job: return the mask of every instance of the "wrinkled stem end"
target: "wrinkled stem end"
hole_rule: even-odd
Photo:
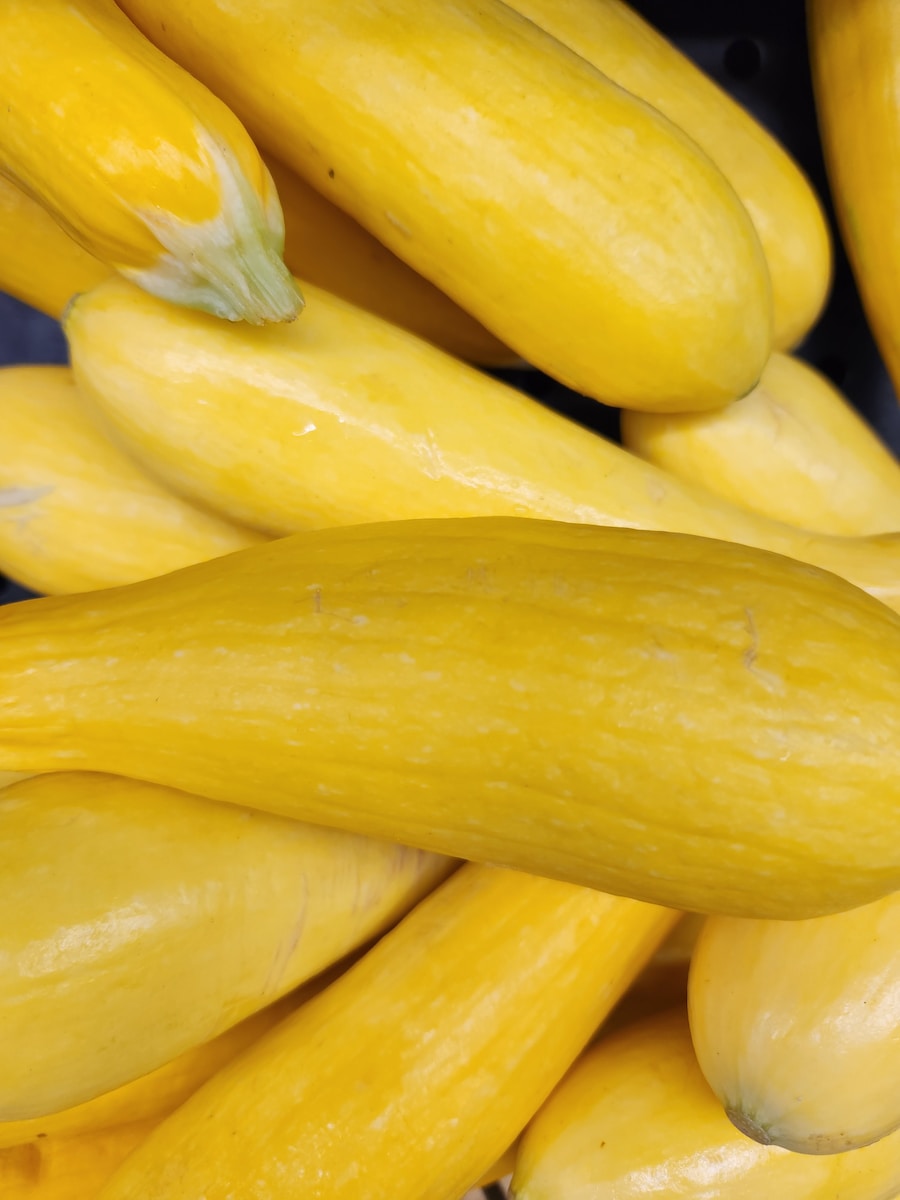
[[[742,1111],[726,1107],[726,1115],[731,1122],[742,1134],[763,1145],[772,1145],[772,1140],[768,1132]]]

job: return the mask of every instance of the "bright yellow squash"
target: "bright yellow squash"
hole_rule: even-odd
[[[368,1200],[456,1200],[488,1170],[528,1121],[584,1045],[609,1008],[676,919],[669,911],[548,880],[468,863],[342,977],[210,1081],[158,1129],[102,1191],[103,1200],[188,1200],[257,1195],[289,1200],[346,1200],[364,1193]]]
[[[434,343],[464,359],[488,366],[510,366],[521,362],[518,357],[447,296],[402,261],[348,215],[274,157],[263,156],[277,187],[284,214],[285,232],[284,258],[289,268],[307,280]]]
[[[620,86],[659,110],[693,139],[707,153],[731,183],[753,220],[766,256],[772,283],[775,347],[782,349],[796,345],[813,325],[824,304],[831,280],[831,247],[828,227],[819,201],[803,172],[767,130],[711,79],[622,0],[507,0],[510,7],[527,17],[582,56]]]
[[[587,395],[620,406],[679,411],[720,407],[753,387],[771,348],[771,292],[765,258],[751,220],[725,177],[682,131],[498,0],[443,0],[423,8],[414,0],[335,4],[334,0],[256,0],[226,5],[213,0],[122,0],[122,5],[152,39],[233,106],[259,141],[478,319],[521,357]]]
[[[261,542],[261,536],[207,512],[176,496],[141,470],[130,457],[115,445],[81,402],[68,367],[24,366],[0,368],[0,571],[36,591],[51,594],[86,591],[147,578]]]
[[[738,1132],[725,1116],[696,1065],[685,1012],[681,1008],[635,1024],[598,1043],[582,1057],[534,1119],[520,1143],[512,1186],[516,1200],[657,1200],[670,1197],[689,1200],[885,1200],[900,1190],[900,1133],[862,1150],[820,1159],[793,1154],[778,1147],[759,1145]]]
[[[45,209],[9,180],[0,175],[0,290],[7,293],[55,318],[59,318],[73,294],[89,289],[112,273],[112,269],[91,254],[70,237]]]
[[[706,414],[668,414],[622,413],[622,440],[629,449],[688,482],[702,485],[734,504],[807,529],[841,535],[867,535],[900,530],[900,464],[836,388],[817,371],[799,359],[775,353],[767,364],[757,389],[725,409]]]
[[[141,1121],[72,1136],[50,1136],[39,1141],[0,1150],[0,1195],[5,1200],[94,1200],[113,1173],[146,1138],[156,1125],[155,1121]]]
[[[900,207],[900,85],[896,66],[900,53],[900,6],[893,0],[811,0],[807,6],[812,72],[820,131],[831,191],[843,240],[870,325],[896,389],[900,387],[900,230],[893,216]]]
[[[62,773],[29,779],[0,792],[0,876],[4,881],[0,927],[0,1121],[17,1121],[70,1108],[141,1076],[215,1036],[316,973],[390,924],[449,869],[444,861],[411,850],[296,823],[126,779],[79,773]]]
[[[408,518],[507,514],[674,531],[741,542],[810,562],[840,574],[892,605],[900,607],[900,537],[865,540],[823,537],[760,518],[679,480],[409,334],[310,285],[304,318],[293,325],[263,328],[235,327],[162,303],[122,280],[112,280],[79,299],[68,311],[66,327],[77,382],[135,456],[178,491],[236,520],[278,534],[306,528]]]
[[[900,894],[841,914],[800,922],[744,921],[710,917],[698,942],[690,977],[690,1012],[693,1041],[703,1073],[738,1129],[761,1142],[808,1154],[832,1154],[870,1144],[900,1126]]]
[[[900,617],[838,578],[777,556],[707,539],[533,520],[496,518],[375,524],[293,536],[129,587],[9,606],[0,612],[0,769],[51,770],[63,766],[130,775],[379,837],[558,877],[682,909],[795,919],[853,907],[900,887],[900,849],[893,834],[900,795]]]
[[[0,92],[0,171],[40,202],[87,251],[160,296],[234,320],[292,320],[301,300],[282,260],[283,220],[274,185],[245,129],[225,105],[201,84],[155,49],[109,0],[5,0],[0,9]]]

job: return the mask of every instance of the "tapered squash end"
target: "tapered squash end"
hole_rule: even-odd
[[[265,200],[256,193],[230,151],[203,135],[203,140],[218,177],[222,200],[219,214],[207,221],[182,221],[171,213],[147,209],[138,214],[159,242],[162,251],[153,266],[138,268],[115,264],[122,273],[149,292],[174,303],[204,311],[224,319],[258,325],[295,320],[304,306],[303,296],[283,260],[284,226],[280,205],[272,187]]]

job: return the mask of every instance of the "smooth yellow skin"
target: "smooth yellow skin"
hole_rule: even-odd
[[[453,301],[411,268],[349,216],[289,168],[270,156],[263,156],[278,190],[285,221],[284,259],[290,269],[307,280],[434,343],[464,359],[488,366],[520,365],[521,359]]]
[[[778,1147],[759,1145],[738,1132],[725,1116],[697,1066],[683,1008],[643,1020],[599,1042],[580,1059],[530,1125],[520,1144],[512,1186],[515,1200],[638,1200],[674,1197],[684,1200],[885,1200],[900,1188],[900,1134],[865,1149],[826,1158],[792,1154]]]
[[[0,1123],[0,1150],[30,1142],[95,1133],[134,1123],[158,1123],[178,1107],[214,1074],[287,1016],[333,981],[349,963],[344,959],[264,1008],[254,1013],[209,1041],[194,1047],[149,1073],[73,1107],[40,1117]]]
[[[618,406],[682,411],[720,407],[755,385],[771,345],[772,302],[765,256],[747,212],[720,171],[682,131],[498,0],[447,0],[429,8],[427,22],[415,0],[336,5],[333,0],[252,0],[238,5],[211,0],[123,0],[123,6],[150,37],[227,101],[261,142],[528,361],[585,394]]]
[[[137,581],[262,542],[261,535],[213,515],[178,497],[147,474],[109,438],[79,396],[69,368],[48,365],[0,368],[0,571],[36,591],[50,595],[77,592]]]
[[[17,1121],[70,1108],[141,1076],[215,1036],[307,979],[389,925],[448,870],[444,862],[408,849],[312,827],[129,780],[89,774],[63,773],[29,779],[0,792],[0,875],[4,880],[0,926],[0,1080],[0,1121]]]
[[[0,175],[0,289],[54,318],[60,318],[67,303],[76,293],[88,290],[112,273],[112,269],[84,249],[61,228],[45,209],[9,180]]]
[[[806,1154],[830,1154],[865,1146],[900,1127],[900,1099],[896,1088],[900,1072],[900,894],[846,913],[802,922],[742,921],[710,917],[698,942],[690,977],[690,1017],[695,1050],[705,1077],[737,1126],[758,1140]]]
[[[27,778],[31,777],[31,773],[23,773],[2,771],[0,774],[0,789],[4,788]]]
[[[50,1136],[40,1141],[0,1150],[0,1193],[4,1200],[93,1200],[118,1167],[146,1138],[158,1122],[140,1121],[90,1133],[71,1136]]]
[[[122,280],[111,280],[76,301],[65,322],[77,383],[135,456],[174,489],[242,523],[280,534],[306,528],[418,517],[518,515],[681,532],[744,543],[809,562],[844,576],[893,607],[900,607],[900,536],[850,540],[813,534],[754,515],[674,477],[417,338],[310,285],[304,319],[293,325],[258,329],[235,327],[161,303]]]
[[[730,182],[752,218],[766,256],[771,279],[774,317],[773,344],[778,350],[792,347],[809,331],[823,307],[831,283],[832,257],[830,234],[820,202],[803,172],[772,135],[692,62],[621,0],[507,0],[508,5],[574,50],[619,85],[656,108],[693,139],[708,154]]]
[[[894,0],[810,0],[807,8],[812,72],[819,125],[831,192],[842,237],[870,325],[896,389],[900,386],[900,233],[892,216],[900,205],[900,78],[896,69],[900,53],[900,9]]]
[[[667,415],[622,412],[622,440],[629,449],[685,481],[698,484],[737,505],[810,530],[840,535],[866,535],[900,531],[900,464],[838,390],[822,374],[798,359],[775,353],[767,364],[758,387],[744,398],[716,413]]]
[[[302,303],[281,258],[284,231],[280,206],[270,177],[242,124],[215,95],[156,50],[109,0],[5,0],[0,10],[0,84],[5,102],[0,108],[0,172],[31,195],[89,252],[157,294],[237,321],[292,320]]]
[[[473,860],[494,862],[682,909],[795,919],[864,904],[900,887],[900,849],[893,835],[900,792],[900,618],[840,579],[776,556],[706,539],[510,518],[369,525],[297,535],[122,589],[8,605],[0,614],[0,770],[52,770],[64,766],[128,775]]]
[[[370,1199],[459,1200],[512,1142],[589,1039],[591,1033],[677,917],[671,912],[552,881],[469,863],[429,897],[348,972],[214,1078],[162,1125],[101,1193],[103,1200],[181,1200],[251,1195],[334,1200],[359,1196],[361,1184]]]

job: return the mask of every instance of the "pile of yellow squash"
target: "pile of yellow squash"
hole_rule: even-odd
[[[0,7],[0,288],[63,322],[71,365],[0,368],[0,571],[43,596],[0,611],[0,1200],[457,1200],[476,1187],[526,1200],[893,1200],[900,1179],[900,465],[839,392],[793,352],[818,319],[831,287],[831,233],[811,184],[775,139],[621,0],[4,0]],[[900,6],[892,0],[808,0],[809,42],[821,133],[841,232],[879,348],[900,387]],[[484,370],[527,365],[621,412],[622,446],[603,439]]]

